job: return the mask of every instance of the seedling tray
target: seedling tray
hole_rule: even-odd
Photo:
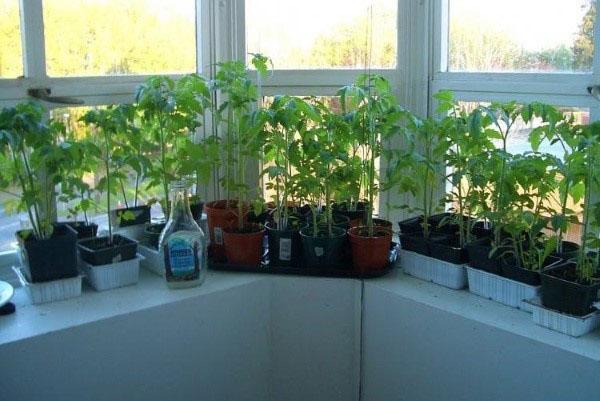
[[[22,271],[22,268],[14,267],[13,265],[13,270],[18,277],[21,283],[33,304],[39,304],[60,301],[80,296],[81,294],[82,282],[82,276],[77,276],[70,278],[56,280],[52,281],[36,283],[31,283],[27,280]]]
[[[351,261],[347,262],[348,269],[336,268],[323,268],[291,267],[273,266],[268,263],[266,252],[263,258],[263,262],[258,266],[253,266],[233,265],[225,263],[219,263],[209,260],[209,269],[213,270],[222,271],[257,273],[305,276],[340,278],[353,278],[364,279],[381,277],[389,273],[395,266],[399,252],[399,247],[397,243],[392,243],[390,251],[390,262],[386,268],[381,270],[365,273],[363,273],[353,270]]]
[[[524,302],[524,300],[533,298],[539,295],[541,286],[533,286],[516,281],[484,271],[467,266],[469,291],[476,295],[496,301],[505,305],[531,312],[530,305]]]
[[[429,281],[442,286],[453,289],[461,289],[467,287],[467,275],[465,265],[451,263],[423,255],[410,251],[400,250],[400,265],[406,274],[413,276],[422,280]]]
[[[575,316],[559,312],[549,308],[544,307],[541,303],[540,299],[536,297],[525,301],[531,308],[533,315],[533,319],[536,324],[573,337],[579,337],[594,330],[600,326],[600,311],[597,310],[585,316]],[[600,306],[600,303],[595,303],[596,308]]]

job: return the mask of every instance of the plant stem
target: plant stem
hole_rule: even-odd
[[[166,143],[164,135],[164,121],[161,113],[159,113],[158,118],[159,128],[159,132],[161,151],[161,164],[163,179],[163,186],[164,200],[167,219],[170,215],[169,194],[169,186],[167,173],[166,162]]]

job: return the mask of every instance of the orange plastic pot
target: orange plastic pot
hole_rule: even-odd
[[[389,263],[389,258],[390,246],[392,239],[392,232],[390,229],[376,226],[373,237],[368,237],[368,227],[352,227],[348,232],[351,245],[354,270],[360,273],[367,273],[385,269]]]
[[[207,215],[207,224],[210,240],[209,252],[213,260],[219,262],[225,262],[224,234],[225,230],[232,228],[237,222],[237,201],[218,200],[206,203],[204,209]],[[246,223],[247,215],[247,207],[244,207],[244,223]]]
[[[224,246],[227,263],[236,265],[251,266],[258,266],[261,261],[263,250],[263,238],[265,234],[265,229],[257,225],[250,225],[245,227],[244,231],[240,232],[236,230],[229,229],[224,232]]]

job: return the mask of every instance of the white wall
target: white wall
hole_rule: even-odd
[[[600,362],[511,332],[433,307],[376,286],[366,285],[365,292],[364,326],[363,401],[594,401],[600,401]],[[579,341],[584,344],[586,339],[571,339],[557,333],[567,343]],[[544,330],[535,326],[531,323],[531,331]],[[484,306],[491,301],[481,300]]]
[[[104,320],[66,330],[55,332],[0,347],[0,400],[63,401],[99,400],[122,401],[170,401],[211,400],[262,401],[268,398],[269,386],[269,317],[267,313],[269,303],[268,282],[260,281],[254,283],[215,293]]]
[[[360,299],[361,283],[357,280],[323,279],[316,278],[276,277],[272,282],[271,313],[271,343],[272,381],[273,401],[349,401],[358,400],[359,389],[360,335]]]

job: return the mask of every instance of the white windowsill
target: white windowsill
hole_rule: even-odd
[[[289,276],[276,276],[264,274],[228,273],[210,271],[204,284],[199,287],[183,290],[169,290],[161,278],[142,269],[138,285],[102,292],[96,292],[84,283],[84,290],[81,297],[59,302],[33,306],[22,288],[17,288],[13,300],[17,307],[17,313],[7,316],[0,316],[0,346],[9,343],[118,316],[132,313],[193,298],[201,298],[217,292],[225,291],[267,280],[273,285],[291,280],[344,280],[348,279],[326,279]],[[365,280],[365,293],[367,297],[370,291],[382,291],[462,318],[521,336],[535,342],[539,342],[600,362],[600,329],[577,339],[534,325],[530,314],[471,294],[467,291],[455,291],[407,276],[398,269],[381,278]]]
[[[7,316],[0,316],[0,345],[18,341],[52,332],[66,329],[113,317],[132,313],[155,307],[174,303],[191,298],[199,298],[218,292],[229,290],[264,279],[265,275],[260,275],[217,272],[209,271],[206,280],[200,287],[177,290],[167,289],[164,279],[143,269],[140,269],[140,279],[137,285],[125,287],[103,292],[97,292],[87,285],[84,280],[82,293],[80,297],[58,302],[36,305],[32,305],[23,288],[16,288],[12,302],[16,304],[17,312]]]
[[[366,281],[367,291],[375,288],[448,313],[502,330],[576,354],[600,362],[600,329],[578,338],[574,338],[537,325],[533,322],[531,314],[472,294],[466,290],[456,291],[431,283],[420,280],[404,274],[398,269],[385,277]]]

